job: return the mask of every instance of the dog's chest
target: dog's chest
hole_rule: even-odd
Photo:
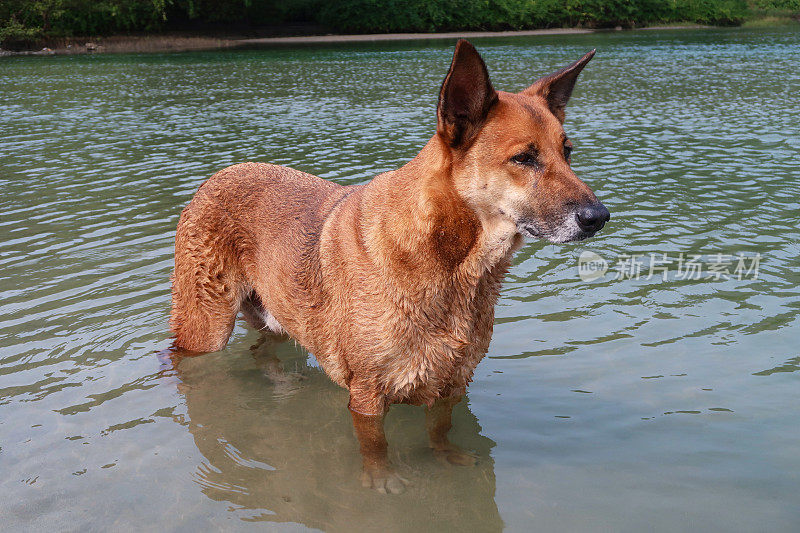
[[[404,401],[417,404],[429,403],[437,398],[463,392],[470,381],[475,367],[487,351],[491,337],[495,305],[499,286],[499,279],[486,276],[470,291],[448,291],[422,305],[410,306],[396,317],[393,337],[400,342],[392,342],[391,348],[384,359],[385,366],[383,375],[386,393],[391,401]]]

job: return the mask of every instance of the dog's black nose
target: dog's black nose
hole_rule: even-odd
[[[575,215],[579,226],[584,232],[593,233],[599,231],[610,218],[610,214],[607,208],[601,203],[597,203],[579,208]]]

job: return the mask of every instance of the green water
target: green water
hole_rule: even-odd
[[[800,527],[800,277],[798,273],[800,193],[800,32],[792,29],[644,31],[477,41],[497,88],[516,91],[595,46],[599,51],[582,76],[568,111],[566,128],[575,145],[574,166],[613,213],[609,225],[591,241],[562,245],[531,242],[519,252],[502,291],[491,348],[456,414],[452,440],[480,456],[474,469],[441,464],[427,451],[420,409],[395,406],[386,419],[391,459],[415,485],[403,496],[383,496],[359,487],[359,458],[343,391],[330,382],[311,358],[289,343],[273,346],[240,323],[225,351],[183,361],[177,368],[155,354],[170,345],[166,328],[173,234],[179,212],[205,177],[230,164],[251,159],[284,164],[344,183],[356,183],[411,159],[435,130],[435,97],[452,54],[452,42],[436,41],[150,55],[3,58],[0,69],[0,530],[162,530],[488,531],[797,531]],[[680,279],[676,260],[664,276],[649,276],[650,254],[700,256],[701,279]],[[761,259],[756,271],[717,280],[707,276],[718,255]],[[605,277],[584,283],[578,275],[578,256],[589,249],[609,263]],[[273,383],[266,376],[267,357],[276,351],[289,369],[306,375],[300,383]],[[643,254],[639,279],[626,274],[623,254]]]

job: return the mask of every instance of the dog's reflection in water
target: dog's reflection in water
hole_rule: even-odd
[[[389,452],[399,471],[411,484],[406,493],[391,499],[363,489],[355,473],[361,469],[361,460],[347,405],[348,393],[331,382],[320,369],[308,364],[308,357],[291,342],[272,337],[263,337],[247,350],[241,342],[225,353],[208,354],[200,357],[182,357],[173,351],[171,358],[188,411],[187,427],[204,459],[193,475],[207,497],[232,504],[232,509],[244,520],[294,522],[327,531],[384,530],[440,531],[444,530],[499,531],[503,526],[494,500],[495,478],[490,450],[495,443],[480,434],[480,427],[465,398],[454,408],[451,439],[477,457],[474,466],[454,466],[443,456],[429,453],[422,407],[394,406],[386,419],[386,433],[391,445]]]

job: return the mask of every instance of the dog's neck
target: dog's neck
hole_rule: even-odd
[[[507,264],[512,254],[523,241],[512,224],[483,218],[468,205],[456,190],[453,172],[454,163],[450,151],[437,135],[432,138],[415,158],[399,169],[377,176],[365,192],[362,218],[366,246],[371,255],[381,253],[392,257],[373,257],[379,265],[404,269],[411,280],[415,273],[423,269],[429,275],[419,277],[430,279],[430,272],[440,272],[444,278],[470,278],[476,281],[502,263]]]

